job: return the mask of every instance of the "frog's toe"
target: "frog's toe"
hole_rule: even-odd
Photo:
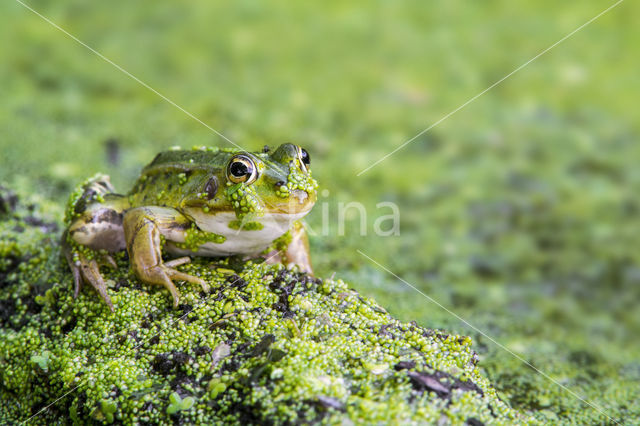
[[[177,279],[190,282],[192,283],[199,284],[205,292],[209,292],[209,287],[205,281],[199,278],[173,269],[174,267],[189,263],[191,262],[191,257],[185,256],[168,261],[164,262],[164,266],[165,270],[169,276],[173,279]]]
[[[205,281],[198,277],[193,276],[176,270],[171,268],[165,267],[167,273],[171,279],[176,279],[185,281],[197,284],[199,284],[205,292],[209,292],[209,287]]]
[[[168,261],[164,262],[164,265],[170,268],[174,268],[174,267],[189,263],[191,262],[191,258],[187,256],[182,257],[178,258]]]
[[[160,284],[164,286],[171,294],[173,301],[173,308],[177,308],[179,302],[180,294],[179,292],[170,278],[165,274],[163,274],[163,276],[160,280]]]
[[[172,295],[174,307],[178,306],[180,295],[172,280],[175,277],[179,279],[183,279],[176,276],[177,271],[174,270],[161,264],[141,269],[134,269],[139,278],[143,281],[150,284],[161,285],[167,289]]]
[[[76,265],[72,263],[70,263],[70,268],[72,272],[74,284],[74,298],[77,298],[82,285],[82,278],[79,266]]]
[[[106,289],[106,285],[99,269],[98,263],[93,259],[89,261],[80,261],[80,267],[79,267],[83,280],[91,285],[98,293],[109,307],[112,312],[115,310]],[[80,287],[76,285],[76,294]],[[75,280],[75,273],[74,278]]]
[[[105,254],[101,256],[100,261],[100,266],[106,266],[111,268],[115,270],[119,269],[118,268],[117,264],[111,255],[107,254]]]
[[[74,298],[77,298],[82,285],[82,278],[80,270],[79,263],[74,260],[77,255],[74,251],[69,243],[68,238],[68,233],[66,230],[63,235],[62,242],[62,252],[72,273],[74,285]]]
[[[114,308],[111,300],[106,290],[106,285],[100,272],[98,264],[95,260],[88,260],[81,254],[74,251],[66,241],[64,237],[62,250],[72,273],[74,285],[74,298],[77,298],[82,287],[83,283],[88,283],[98,292],[113,313]]]

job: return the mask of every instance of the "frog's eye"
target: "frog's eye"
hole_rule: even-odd
[[[246,155],[240,154],[232,158],[227,168],[227,176],[229,180],[235,183],[239,183],[243,182],[249,184],[253,183],[257,179],[258,175],[257,167],[255,165],[252,159]]]
[[[303,148],[299,148],[298,153],[299,158],[301,166],[304,172],[308,171],[310,164],[310,157],[308,152]]]

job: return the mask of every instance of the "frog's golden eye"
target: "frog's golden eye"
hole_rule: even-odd
[[[249,156],[243,154],[239,154],[232,158],[227,168],[227,176],[229,180],[235,183],[239,183],[243,182],[249,184],[253,183],[257,179],[258,175],[257,167]]]
[[[298,151],[298,155],[300,162],[302,170],[306,172],[308,171],[310,164],[310,157],[308,152],[303,148],[299,148]]]

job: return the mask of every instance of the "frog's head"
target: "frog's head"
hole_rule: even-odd
[[[227,199],[232,205],[239,219],[251,212],[260,217],[266,214],[287,215],[301,217],[310,211],[317,199],[317,182],[311,177],[310,164],[310,156],[306,150],[298,146],[289,143],[280,145],[273,153],[266,149],[259,153],[239,152],[230,157],[225,167],[226,191]]]
[[[162,172],[170,168],[179,171],[180,198],[178,209],[195,223],[200,230],[224,236],[224,243],[215,243],[212,253],[220,254],[255,253],[264,250],[269,244],[289,230],[295,221],[302,218],[311,210],[317,199],[317,182],[311,177],[309,153],[301,147],[287,143],[272,151],[266,148],[261,152],[250,152],[226,149],[183,151],[164,153],[149,166],[146,175],[157,169]]]

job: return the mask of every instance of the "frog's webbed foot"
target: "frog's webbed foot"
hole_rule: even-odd
[[[106,290],[106,284],[99,270],[99,262],[111,266],[117,266],[112,257],[107,254],[102,255],[98,255],[99,261],[95,259],[89,259],[79,252],[74,250],[64,238],[63,252],[73,275],[74,287],[74,298],[77,298],[83,283],[88,283],[94,288],[113,312],[114,308],[111,299]]]
[[[159,218],[158,211],[150,211],[146,208],[135,208],[125,214],[124,222],[125,236],[133,270],[139,279],[147,283],[164,286],[172,295],[174,307],[178,306],[180,295],[172,280],[182,280],[200,285],[205,292],[210,291],[207,283],[200,278],[178,271],[174,267],[190,262],[190,258],[184,257],[164,263],[161,256],[161,236]]]
[[[171,262],[167,262],[167,263],[155,265],[142,270],[136,268],[136,272],[140,279],[149,283],[163,285],[172,295],[174,307],[177,307],[179,302],[179,293],[172,280],[181,280],[186,281],[200,285],[205,292],[209,292],[209,288],[205,281],[199,278],[179,271],[168,266],[172,264]],[[188,262],[181,262],[177,264],[183,264]],[[189,261],[191,259],[185,258]]]

